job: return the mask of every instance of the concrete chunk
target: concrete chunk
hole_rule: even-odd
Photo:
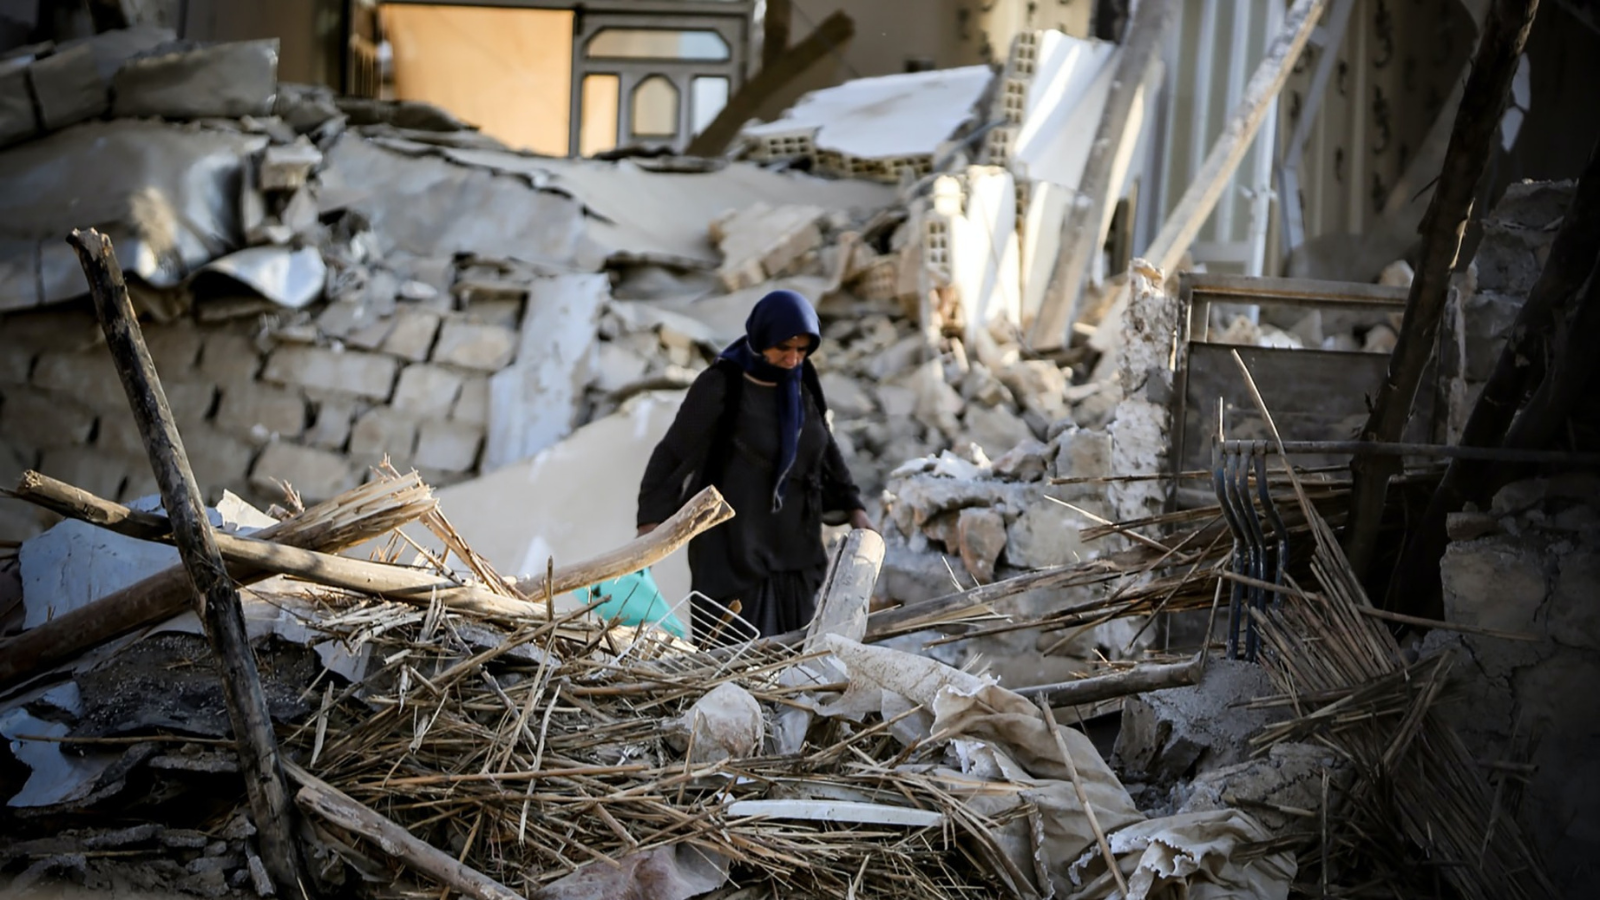
[[[386,401],[391,393],[399,366],[398,360],[385,356],[351,351],[340,352],[329,348],[290,346],[276,349],[269,358],[262,376],[266,381]]]
[[[453,473],[466,472],[474,467],[484,435],[484,428],[461,422],[432,420],[422,423],[419,431],[414,462],[419,467]]]
[[[350,457],[358,462],[377,465],[387,455],[398,468],[411,464],[417,436],[417,423],[414,417],[387,407],[377,407],[361,415],[357,420],[351,432],[349,451]]]
[[[270,116],[276,91],[279,48],[277,39],[225,43],[140,57],[125,64],[113,78],[114,95],[113,113],[118,119],[154,116],[172,119],[261,117]]]
[[[292,191],[304,185],[308,179],[312,170],[322,162],[322,153],[308,140],[302,136],[294,144],[268,146],[263,154],[258,175],[260,189],[267,191]]]
[[[94,413],[65,395],[23,387],[5,389],[0,396],[0,432],[9,440],[31,447],[47,449],[87,443],[95,422]]]
[[[515,356],[517,341],[517,332],[501,326],[473,323],[458,319],[451,319],[443,323],[433,355],[434,361],[486,372],[496,372],[510,364]]]
[[[203,375],[223,387],[235,383],[253,381],[261,366],[260,356],[254,344],[245,335],[231,331],[216,331],[205,336],[201,353],[200,370]]]
[[[89,44],[82,43],[39,60],[28,68],[45,131],[55,131],[105,112],[109,106],[108,87],[102,77],[93,50]]]
[[[460,391],[465,378],[461,373],[438,365],[421,364],[409,366],[401,372],[392,403],[394,409],[421,417],[432,417],[443,418],[450,412]]]
[[[414,309],[402,309],[397,312],[395,326],[380,346],[380,351],[414,362],[420,362],[427,359],[440,325],[440,315],[433,311]]]
[[[359,484],[358,468],[343,456],[319,449],[283,442],[272,442],[262,453],[250,474],[250,483],[256,490],[269,495],[281,493],[275,480],[286,481],[296,489],[307,503],[324,501]]]
[[[30,139],[39,132],[40,126],[35,113],[28,83],[28,75],[25,67],[18,67],[0,73],[0,147]]]
[[[218,429],[242,438],[260,443],[279,438],[297,439],[304,433],[306,418],[305,401],[298,393],[265,385],[242,385],[224,390],[216,421]]]

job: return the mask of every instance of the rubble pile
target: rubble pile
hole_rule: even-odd
[[[1282,896],[1295,872],[1292,853],[1245,856],[1244,847],[1270,837],[1251,815],[1232,807],[1147,818],[1086,737],[999,684],[914,655],[860,643],[867,617],[823,615],[844,631],[818,631],[795,648],[763,642],[704,652],[648,625],[609,627],[565,596],[553,604],[525,595],[458,542],[452,548],[476,574],[454,573],[392,541],[414,564],[393,567],[461,586],[406,600],[319,585],[320,571],[258,581],[243,591],[266,693],[308,826],[304,833],[313,873],[323,887],[410,894],[426,887],[419,858],[327,811],[365,807],[498,886],[533,897],[693,897],[725,886],[803,897],[1004,894],[1109,897],[1125,882],[1152,899],[1202,883],[1251,896]],[[218,678],[190,614],[8,687],[0,724],[18,762],[5,779],[7,834],[32,833],[0,845],[0,859],[20,862],[14,892],[64,876],[91,885],[129,882],[210,896],[267,893],[260,846],[242,803]],[[325,506],[372,505],[372,487],[409,491],[416,480],[387,469],[361,499],[340,497]],[[403,507],[450,534],[433,504],[412,498]],[[257,528],[273,519],[232,502],[232,516]],[[114,818],[118,828],[90,827],[90,817]],[[1174,852],[1201,865],[1171,869]]]

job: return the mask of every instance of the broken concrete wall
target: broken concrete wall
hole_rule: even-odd
[[[1428,636],[1422,653],[1458,646],[1466,663],[1459,668],[1460,699],[1444,707],[1446,715],[1509,799],[1520,794],[1521,802],[1503,809],[1520,817],[1544,854],[1548,872],[1572,899],[1593,895],[1593,861],[1600,848],[1600,759],[1594,751],[1595,724],[1600,718],[1600,611],[1600,479],[1587,473],[1512,483],[1497,493],[1489,510],[1455,513],[1448,524],[1452,540],[1441,563],[1446,619],[1453,623],[1528,636],[1531,641],[1437,631]]]

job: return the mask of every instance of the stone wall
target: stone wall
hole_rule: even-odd
[[[211,321],[229,304],[200,304],[196,315],[143,328],[179,426],[197,480],[212,501],[226,488],[263,504],[283,499],[279,481],[288,482],[310,503],[362,483],[370,468],[388,456],[401,470],[415,466],[429,483],[441,487],[476,473],[488,422],[488,376],[513,363],[525,289],[489,290],[471,279],[431,285],[400,272],[377,270],[359,300],[336,300],[311,313],[263,311],[245,317]],[[11,485],[21,469],[34,468],[107,498],[125,501],[157,490],[125,397],[91,313],[81,308],[54,308],[0,318],[0,484]],[[0,501],[0,540],[21,540],[49,522],[18,501]]]
[[[1452,541],[1441,563],[1446,617],[1451,623],[1524,635],[1525,640],[1437,631],[1428,636],[1424,654],[1451,646],[1460,654],[1455,670],[1461,695],[1443,709],[1472,751],[1499,784],[1506,811],[1519,816],[1544,856],[1548,871],[1569,898],[1591,897],[1593,861],[1600,852],[1600,757],[1594,750],[1600,713],[1600,605],[1600,478],[1588,474],[1513,483],[1500,491],[1487,511],[1455,513],[1448,524]]]

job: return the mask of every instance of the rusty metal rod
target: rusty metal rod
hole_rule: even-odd
[[[1600,454],[1564,451],[1534,450],[1511,448],[1380,442],[1351,440],[1347,441],[1283,441],[1283,450],[1287,453],[1305,453],[1400,456],[1427,456],[1478,460],[1535,463],[1564,463],[1580,465],[1600,465]],[[1261,446],[1269,453],[1278,453],[1271,441],[1228,440],[1221,442],[1224,452],[1233,449],[1248,453]]]

